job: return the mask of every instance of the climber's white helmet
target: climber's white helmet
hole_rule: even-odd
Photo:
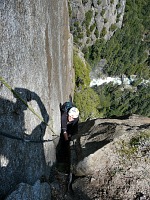
[[[79,110],[75,107],[73,107],[69,110],[68,115],[74,118],[78,118],[79,114]]]

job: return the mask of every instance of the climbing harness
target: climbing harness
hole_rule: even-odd
[[[29,110],[43,122],[52,132],[54,134],[51,136],[55,136],[57,137],[52,140],[41,140],[37,142],[43,142],[41,141],[46,142],[52,141],[54,140],[58,137],[60,136],[56,134],[55,133],[48,123],[45,122],[44,119],[37,114],[32,107],[27,104],[20,96],[16,91],[14,91],[12,87],[1,77],[0,76],[0,82],[1,80],[2,84],[6,85],[4,86],[7,87],[14,95],[15,96],[20,100],[22,101],[22,103],[26,105]],[[17,139],[18,138],[18,140],[22,140],[25,141],[25,139],[19,138],[14,136],[11,137],[11,138],[13,137],[13,139]],[[4,132],[3,131],[3,135],[2,132],[0,132],[0,135],[2,135],[4,136]],[[30,140],[30,142],[36,142],[38,141]],[[6,135],[9,136],[11,135],[5,133],[5,137]]]

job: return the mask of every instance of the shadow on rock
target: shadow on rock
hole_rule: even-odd
[[[37,103],[37,107],[40,109],[41,115],[45,122],[48,123],[49,117],[45,107],[40,98],[35,92],[31,92],[30,90],[22,88],[17,88],[13,91],[12,91],[16,99],[16,103],[6,99],[0,98],[0,146],[1,158],[0,181],[3,184],[0,184],[0,199],[3,199],[7,194],[12,192],[15,188],[15,186],[22,182],[32,184],[42,176],[45,171],[47,165],[46,164],[43,143],[41,142],[37,143],[33,141],[42,141],[45,134],[46,128],[46,124],[41,121],[38,125],[36,120],[33,121],[33,128],[30,133],[27,133],[26,126],[25,117],[25,113],[28,108],[26,102],[34,101]],[[18,98],[18,94],[22,98],[20,99]],[[32,121],[32,118],[29,120]]]

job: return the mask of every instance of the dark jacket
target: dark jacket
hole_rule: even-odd
[[[61,121],[61,133],[64,133],[65,131],[69,134],[67,135],[71,135],[71,136],[78,133],[78,125],[79,117],[74,119],[74,121],[68,122],[68,121],[67,117],[68,119],[68,115],[65,111],[63,114],[62,112]]]
[[[69,140],[66,141],[64,137],[64,134],[65,130],[68,134],[68,136],[71,135],[71,136],[77,133],[78,133],[78,124],[79,118],[76,118],[75,120],[68,123],[68,114],[67,112],[63,112],[62,114],[61,112],[61,130],[60,139],[56,149],[56,158],[58,163],[67,163],[67,166],[69,166],[69,169],[67,170],[70,170],[70,149]]]

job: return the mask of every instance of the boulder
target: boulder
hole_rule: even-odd
[[[150,160],[149,154],[150,146],[150,118],[134,115],[133,116],[129,116],[125,119],[97,119],[90,121],[85,122],[80,124],[80,133],[77,137],[78,143],[76,141],[76,148],[81,155],[79,161],[74,168],[74,172],[78,178],[74,183],[73,186],[74,191],[79,194],[80,193],[86,194],[88,199],[121,199],[125,200],[130,199],[136,199],[139,192],[143,195],[143,199],[145,200],[149,198],[150,187],[148,183],[150,179],[149,175],[150,173],[150,168],[149,164]]]
[[[51,189],[49,184],[45,182],[46,183],[40,183],[40,180],[38,180],[32,187],[31,185],[24,183],[19,183],[21,184],[17,185],[17,189],[10,194],[6,199],[7,200],[15,200],[13,199],[22,200],[51,200]]]

